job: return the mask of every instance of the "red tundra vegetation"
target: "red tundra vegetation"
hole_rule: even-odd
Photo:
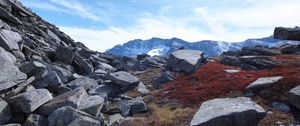
[[[263,77],[282,76],[285,77],[276,84],[268,89],[272,92],[274,99],[279,100],[285,100],[288,90],[300,84],[300,57],[295,55],[279,55],[274,57],[279,65],[271,70],[266,70],[250,71],[242,70],[236,73],[228,73],[223,70],[238,69],[240,68],[229,66],[223,65],[219,63],[215,62],[210,62],[206,64],[197,71],[195,73],[187,75],[183,74],[178,74],[175,80],[167,84],[155,95],[160,96],[164,98],[175,100],[185,105],[199,105],[203,102],[211,99],[221,97],[229,94],[233,92],[245,92],[245,87],[259,78]]]

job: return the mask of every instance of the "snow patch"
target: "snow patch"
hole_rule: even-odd
[[[166,48],[155,48],[157,49],[153,49],[149,51],[148,52],[147,54],[151,56],[157,56],[155,55],[159,56],[162,55],[165,49]]]

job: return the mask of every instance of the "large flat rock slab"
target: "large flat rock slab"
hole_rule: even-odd
[[[237,98],[233,98],[215,99],[204,102],[200,107],[200,108],[194,116],[190,124],[192,126],[256,126],[259,121],[259,120],[263,118],[265,114],[265,110],[260,106],[254,102],[249,98],[241,97]]]
[[[266,87],[270,86],[276,83],[284,77],[281,76],[277,76],[273,77],[266,77],[260,78],[250,84],[246,87],[248,90],[259,90]]]

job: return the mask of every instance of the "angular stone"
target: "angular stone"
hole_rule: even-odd
[[[74,60],[78,65],[80,70],[83,70],[81,72],[87,75],[93,73],[94,71],[94,70],[93,66],[84,60],[81,56],[77,55],[75,55]]]
[[[15,24],[22,24],[22,22],[11,14],[1,7],[0,10],[0,18],[11,22]]]
[[[49,36],[53,39],[59,44],[61,41],[57,35],[50,30],[48,29],[47,28],[47,32]]]
[[[197,71],[201,66],[206,61],[203,55],[203,52],[194,50],[180,50],[173,52],[169,57],[167,63],[167,68],[169,68],[175,71],[181,72],[190,73]]]
[[[62,82],[60,78],[56,72],[54,71],[48,71],[46,76],[40,80],[35,82],[34,83],[33,85],[37,88],[43,88],[48,86],[53,87],[53,86],[55,87],[60,86]]]
[[[190,124],[192,126],[255,126],[265,115],[265,110],[260,106],[254,102],[249,98],[241,97],[237,98],[231,98],[215,99],[207,101],[201,104],[200,108],[199,109],[194,116]]]
[[[298,27],[292,28],[276,27],[274,31],[274,38],[276,39],[291,40],[298,40],[299,42],[300,38],[300,28]]]
[[[271,48],[257,47],[246,47],[242,48],[242,50],[239,55],[241,56],[243,55],[250,55],[252,54],[248,54],[252,52],[256,54],[257,55],[272,56],[276,55],[280,55],[282,53],[278,50],[270,49]],[[243,53],[243,52],[247,52],[244,54]]]
[[[115,68],[108,64],[107,63],[99,62],[97,66],[96,65],[96,69],[99,69],[110,72],[117,70]]]
[[[73,61],[75,54],[72,48],[66,47],[58,46],[55,52],[55,58],[60,61],[61,61],[67,64],[71,64]]]
[[[288,92],[288,99],[289,103],[290,103],[294,106],[299,110],[300,110],[300,86],[298,86],[292,89]]]
[[[0,125],[2,125],[8,122],[12,117],[12,115],[10,107],[6,101],[0,98]]]
[[[248,90],[261,90],[263,88],[270,86],[274,84],[283,78],[282,76],[277,76],[273,77],[266,77],[260,78],[250,84],[246,87]]]
[[[19,50],[18,41],[19,43],[22,39],[22,36],[20,35],[16,32],[11,31],[3,29],[1,29],[0,32],[0,46],[7,50],[7,51],[18,50]]]
[[[97,117],[100,113],[105,101],[106,100],[102,97],[96,95],[94,96],[89,96],[88,98],[84,99],[81,101],[80,102],[80,106],[79,104],[78,110],[80,110],[89,114],[95,117]]]
[[[69,106],[65,107],[63,107],[56,110],[48,117],[49,126],[103,126],[102,122],[101,122],[96,118],[89,115],[88,114],[81,111],[79,111]]]
[[[39,114],[47,116],[51,114],[52,112],[58,108],[65,106],[71,106],[75,108],[76,108],[80,105],[80,101],[83,99],[87,98],[87,94],[84,88],[82,87],[76,89],[62,94],[56,97],[55,97],[50,101],[39,108],[38,112]]]
[[[115,83],[120,86],[125,87],[133,87],[138,85],[139,83],[139,79],[131,74],[127,72],[123,71],[120,71],[112,73],[109,74],[109,78]]]
[[[119,105],[119,109],[121,112],[122,116],[126,116],[125,117],[131,114],[135,114],[139,112],[142,112],[147,111],[147,107],[145,103],[144,102],[142,97],[137,97],[139,98],[136,98],[132,100],[127,100],[121,101],[121,103]]]
[[[34,111],[39,107],[49,101],[53,98],[51,94],[48,90],[44,89],[33,89],[35,90],[28,91],[13,97],[8,100],[9,103],[21,108],[23,112],[28,113],[30,113]]]
[[[11,59],[7,58],[4,58],[0,60],[0,92],[4,90],[8,89],[25,81],[27,78],[26,74],[22,73],[12,62]],[[0,58],[2,58],[1,56],[0,54]]]
[[[86,77],[82,77],[78,79],[76,79],[66,84],[65,85],[72,89],[75,89],[79,87],[83,87],[87,90],[92,89],[90,88],[98,86],[98,84],[96,80]]]
[[[7,62],[11,64],[15,64],[16,62],[16,57],[12,54],[8,52],[4,49],[1,47],[0,48],[0,60],[1,58],[3,64],[3,62]]]
[[[96,87],[91,89],[89,92],[89,94],[96,95],[98,95],[102,97],[112,97],[116,96],[121,93],[120,89],[121,90],[119,86],[113,85],[100,85]]]
[[[48,126],[48,122],[47,117],[46,117],[39,115],[35,114],[31,114],[26,120],[24,124],[24,126]]]
[[[20,124],[7,124],[5,125],[0,125],[3,126],[23,126]]]
[[[39,78],[43,77],[38,75],[41,74],[42,74],[47,71],[45,70],[47,69],[45,65],[40,62],[36,61],[30,61],[30,62],[23,64],[19,67],[20,71],[24,72],[25,73],[30,77],[31,76],[37,75],[37,78],[41,77]]]
[[[144,95],[147,94],[151,93],[150,92],[144,84],[145,83],[140,82],[138,86],[138,92]]]
[[[155,88],[160,88],[162,85],[167,83],[173,80],[174,80],[175,76],[175,74],[169,71],[166,71],[164,72],[158,77],[154,79],[153,84]]]

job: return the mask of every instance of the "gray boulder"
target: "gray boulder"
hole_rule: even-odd
[[[24,124],[24,126],[48,126],[48,122],[47,117],[46,117],[39,115],[35,114],[31,114],[26,120]]]
[[[55,58],[58,60],[68,64],[71,64],[73,61],[75,54],[72,48],[64,47],[61,46],[57,47],[57,48],[55,52]]]
[[[98,116],[100,113],[105,101],[106,100],[102,97],[96,95],[94,96],[90,96],[87,98],[83,99],[80,103],[79,107],[77,109],[87,113],[95,117],[99,117]]]
[[[4,19],[9,21],[15,24],[22,24],[22,22],[17,18],[12,15],[4,9],[1,7],[0,10],[0,15],[1,19]]]
[[[282,47],[281,46],[280,51],[284,54],[288,54],[299,53],[300,49],[300,45],[286,45]]]
[[[50,101],[39,108],[38,113],[42,115],[47,116],[51,114],[52,112],[58,108],[65,106],[70,106],[76,108],[80,105],[80,101],[83,99],[87,98],[87,94],[86,90],[82,87],[76,89],[62,94],[56,97],[55,97]]]
[[[160,73],[162,74],[158,77],[154,79],[153,84],[155,88],[160,88],[162,85],[167,83],[173,80],[174,80],[175,76],[176,75],[172,72],[170,71],[166,71],[162,73]]]
[[[172,70],[179,72],[192,73],[196,71],[201,67],[204,62],[205,64],[205,59],[203,55],[203,52],[194,50],[178,50],[174,52],[169,56],[167,63],[167,68],[169,68]]]
[[[75,65],[76,63],[79,68],[81,74],[82,73],[87,75],[90,74],[94,72],[94,69],[92,65],[86,61],[80,56],[77,54],[74,56]]]
[[[16,32],[11,31],[3,29],[1,29],[0,32],[0,46],[7,50],[7,51],[18,50],[19,50],[18,41],[19,43],[22,39],[22,37]]]
[[[37,80],[31,85],[33,85],[37,88],[43,88],[49,86],[60,86],[62,82],[61,78],[58,74],[60,71],[51,65],[43,61],[30,61],[30,62],[22,64],[19,68],[22,72],[26,73],[29,76],[35,76]]]
[[[10,107],[6,101],[0,98],[0,125],[7,123],[12,117],[12,115]]]
[[[276,39],[291,40],[298,40],[299,42],[300,38],[300,28],[298,27],[292,28],[276,27],[274,31],[274,38]]]
[[[45,65],[38,61],[30,61],[30,62],[22,64],[19,68],[20,70],[21,71],[25,73],[30,77],[31,76],[36,76],[38,78],[43,78],[43,73],[44,75],[46,71],[47,73],[46,69],[47,69]]]
[[[120,86],[127,88],[129,87],[133,87],[138,85],[140,81],[138,80],[140,79],[131,74],[127,72],[123,71],[117,71],[119,72],[110,73],[109,75],[109,79],[110,79],[115,83]]]
[[[1,62],[7,62],[13,64],[15,64],[17,60],[16,61],[16,57],[12,54],[8,52],[4,49],[1,47],[0,48],[0,59],[4,61]]]
[[[270,56],[279,55],[282,53],[278,50],[270,49],[271,48],[257,47],[244,47],[239,54],[240,56],[245,55],[251,55],[252,52],[254,55],[259,55]]]
[[[93,87],[96,87],[98,85],[97,81],[88,77],[82,77],[77,79],[76,79],[66,84],[66,86],[72,89],[75,89],[79,87],[83,87],[87,90],[89,90]]]
[[[114,97],[121,93],[120,88],[119,86],[115,85],[100,85],[96,87],[91,89],[89,92],[89,94],[94,95],[98,95],[102,97]]]
[[[44,89],[33,89],[35,90],[28,91],[13,97],[8,100],[9,103],[16,106],[21,108],[23,112],[28,113],[30,113],[36,110],[37,108],[51,100],[53,98],[51,94],[48,90]]]
[[[91,116],[86,113],[75,109],[69,106],[65,107],[63,107],[56,110],[48,117],[49,126],[103,126],[103,123],[101,122],[96,118]]]
[[[289,91],[288,95],[288,99],[289,103],[290,103],[294,106],[299,110],[300,110],[300,86],[298,86],[294,88]]]
[[[0,92],[4,90],[8,89],[25,81],[27,78],[26,74],[22,73],[13,63],[12,64],[13,58],[11,60],[9,55],[8,57],[2,56],[0,54],[0,58],[4,58],[0,60]]]
[[[280,76],[276,76],[274,77],[266,77],[260,78],[250,84],[246,87],[248,90],[255,90],[253,91],[257,90],[261,90],[261,89],[272,85],[276,83],[284,77]]]
[[[132,100],[125,100],[121,101],[121,103],[119,105],[119,109],[121,112],[122,116],[126,116],[125,117],[131,114],[133,114],[141,112],[147,111],[147,107],[145,103],[144,102],[142,97],[137,97],[139,98],[136,98]]]
[[[255,70],[266,69],[270,69],[276,66],[277,65],[275,61],[272,58],[274,57],[264,56],[242,56],[238,58],[240,59],[239,60],[243,63],[239,66],[243,69],[246,70]]]
[[[265,110],[260,106],[254,102],[249,98],[241,97],[237,98],[233,98],[215,99],[207,101],[203,103],[202,104],[199,109],[194,116],[190,124],[192,126],[255,126],[265,115]]]
[[[94,68],[99,69],[109,72],[112,72],[116,70],[115,68],[108,64],[103,62],[99,62],[97,63],[98,65]]]

